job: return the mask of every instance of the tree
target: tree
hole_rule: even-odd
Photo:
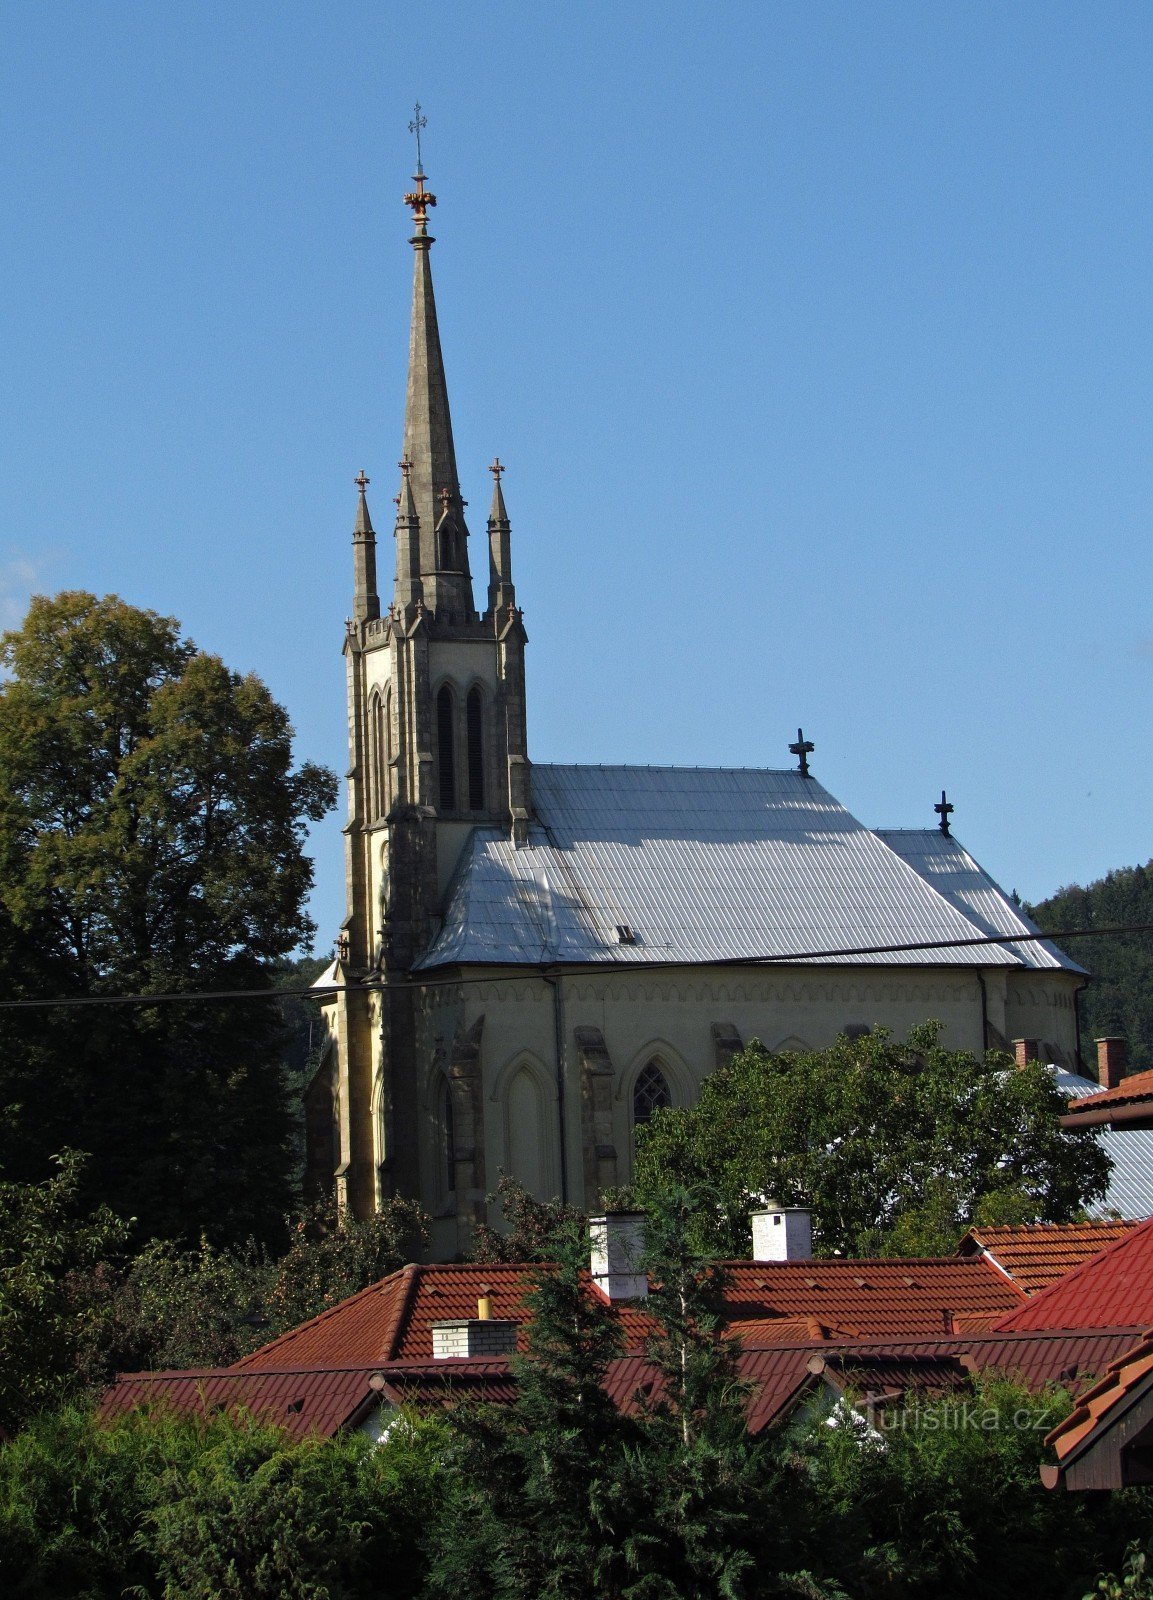
[[[0,639],[0,789],[0,976],[6,996],[72,998],[271,988],[275,965],[315,931],[303,907],[313,876],[303,847],[306,827],[335,803],[335,777],[310,762],[293,769],[289,718],[256,677],[238,675],[182,638],[174,619],[76,591],[33,601],[23,626]],[[0,1130],[0,1161],[13,1176],[39,1177],[53,1151],[70,1142],[92,1152],[87,1175],[94,1191],[149,1233],[172,1237],[274,1235],[289,1199],[290,1116],[278,1055],[282,1025],[275,1003],[158,1003],[154,1005],[6,1014],[0,1044],[0,1098],[17,1109]]]
[[[574,1229],[583,1233],[588,1221],[583,1212],[556,1199],[545,1201],[538,1200],[515,1177],[501,1173],[496,1192],[485,1197],[490,1205],[499,1205],[506,1225],[503,1232],[487,1223],[478,1223],[474,1228],[470,1258],[477,1263],[511,1262],[535,1263],[552,1261]]]
[[[525,1302],[530,1312],[527,1355],[512,1362],[517,1390],[515,1403],[501,1408],[456,1408],[451,1419],[453,1442],[447,1457],[443,1500],[433,1538],[431,1593],[448,1596],[483,1592],[504,1600],[585,1600],[589,1595],[621,1596],[624,1567],[621,1553],[630,1510],[617,1491],[622,1480],[623,1446],[630,1429],[606,1391],[605,1378],[623,1343],[619,1318],[589,1287],[586,1270],[587,1233],[573,1223],[555,1241],[557,1265],[536,1268]]]
[[[755,1042],[705,1080],[696,1108],[658,1110],[641,1136],[634,1188],[643,1205],[673,1180],[693,1192],[711,1184],[719,1194],[717,1206],[698,1210],[699,1245],[721,1256],[744,1256],[749,1249],[749,1212],[766,1198],[812,1208],[816,1238],[823,1252],[921,1254],[952,1251],[965,1228],[975,1222],[1065,1221],[1105,1191],[1110,1164],[1090,1132],[1069,1133],[1056,1120],[1065,1106],[1049,1073],[1037,1062],[1023,1068],[996,1051],[980,1056],[942,1048],[937,1024],[926,1024],[900,1044],[884,1029],[854,1040],[841,1037],[826,1051],[772,1054]]]
[[[122,1249],[128,1230],[105,1206],[88,1215],[78,1214],[77,1201],[83,1161],[72,1151],[58,1157],[56,1175],[36,1186],[0,1181],[0,1431],[12,1430],[45,1403],[56,1402],[77,1371],[85,1366],[91,1346],[99,1341],[111,1292],[111,1258]]]

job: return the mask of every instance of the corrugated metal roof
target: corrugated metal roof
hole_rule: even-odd
[[[975,938],[989,931],[845,809],[818,782],[791,771],[533,765],[532,792],[537,821],[519,850],[496,828],[475,829],[454,881],[442,930],[419,965],[529,963],[708,963],[805,954],[813,961],[856,963],[862,958],[823,956],[825,950]],[[868,964],[1020,966],[1025,958],[1013,949],[993,946],[871,954]],[[635,942],[620,942],[619,927],[630,929]],[[1016,916],[1005,900],[1000,921]]]
[[[875,830],[878,836],[919,873],[924,880],[979,929],[986,934],[1035,933],[1040,931],[952,835],[944,835],[939,828],[926,830]],[[1037,968],[1058,968],[1078,972],[1086,971],[1047,940],[1004,947],[1018,956],[1022,965]]]
[[[1102,1147],[1114,1164],[1105,1198],[1088,1208],[1094,1216],[1118,1215],[1136,1220],[1153,1216],[1153,1130],[1099,1128],[1094,1129]],[[1071,1099],[1087,1098],[1103,1092],[1096,1081],[1053,1067],[1058,1089]]]

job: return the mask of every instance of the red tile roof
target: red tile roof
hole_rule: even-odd
[[[1111,1363],[1103,1379],[1082,1394],[1076,1409],[1046,1437],[1046,1443],[1054,1447],[1060,1469],[1068,1464],[1096,1436],[1120,1419],[1136,1398],[1147,1390],[1148,1381],[1153,1374],[1153,1335],[1147,1333],[1140,1341]],[[1048,1473],[1045,1477],[1050,1487],[1055,1486],[1057,1474]]]
[[[994,1327],[999,1330],[1074,1329],[1137,1324],[1143,1326],[1153,1324],[1153,1218],[1126,1232],[1124,1236],[999,1320]]]
[[[1089,1221],[1065,1224],[1031,1224],[1023,1226],[977,1227],[970,1229],[961,1243],[958,1253],[967,1256],[982,1252],[1028,1295],[1034,1294],[1122,1237],[1138,1224],[1131,1221],[1113,1221]]]
[[[753,1328],[771,1318],[789,1320],[813,1318],[816,1324],[860,1338],[947,1333],[974,1319],[994,1318],[1022,1302],[1023,1293],[978,1255],[972,1259],[826,1259],[772,1263],[742,1261],[725,1264],[731,1281],[726,1294],[730,1321],[743,1337],[779,1342],[771,1328]],[[495,1319],[526,1320],[524,1301],[532,1269],[522,1264],[464,1264],[411,1265],[290,1331],[235,1364],[236,1370],[377,1365],[388,1361],[432,1359],[432,1322],[475,1316],[478,1296],[488,1293]],[[628,1350],[641,1349],[655,1328],[641,1306],[618,1303]]]
[[[229,1369],[199,1369],[194,1371],[121,1373],[101,1401],[100,1414],[106,1418],[146,1405],[208,1415],[219,1410],[242,1410],[270,1424],[282,1427],[294,1438],[302,1438],[313,1432],[329,1437],[358,1420],[359,1414],[371,1408],[376,1397],[369,1381],[373,1374],[371,1369],[343,1369],[260,1371],[237,1372]]]
[[[1153,1069],[1126,1076],[1116,1087],[1091,1093],[1069,1101],[1067,1112],[1095,1111],[1153,1100]]]

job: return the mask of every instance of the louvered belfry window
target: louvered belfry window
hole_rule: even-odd
[[[482,811],[485,806],[484,758],[483,739],[483,695],[479,687],[474,687],[469,693],[466,704],[468,800],[469,810]]]
[[[633,1119],[635,1127],[643,1126],[649,1121],[655,1110],[671,1106],[671,1095],[668,1083],[657,1061],[649,1061],[637,1076],[633,1094]]]
[[[440,810],[454,810],[456,805],[455,748],[455,706],[451,688],[446,684],[439,692],[437,699],[437,725]]]

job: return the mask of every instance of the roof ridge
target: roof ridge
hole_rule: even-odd
[[[1103,1247],[1101,1251],[1074,1267],[1028,1299],[1028,1309],[1035,1315],[1037,1307],[1056,1297],[1058,1291],[1068,1292],[1071,1285],[1074,1289],[1086,1273],[1100,1271],[1107,1258],[1129,1249],[1147,1233],[1153,1238],[1153,1216],[1142,1222],[1120,1238]],[[1006,1314],[1004,1321],[1021,1314],[1021,1307]],[[1001,1331],[999,1323],[994,1325],[994,1331]],[[1003,1331],[1015,1331],[1011,1328]]]

